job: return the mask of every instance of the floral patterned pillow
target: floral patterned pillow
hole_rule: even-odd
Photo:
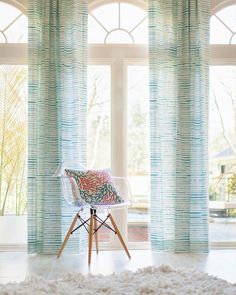
[[[93,205],[97,204],[116,204],[124,202],[124,201],[118,193],[113,185],[110,174],[105,170],[94,170],[80,171],[68,169],[65,169],[65,172],[68,177],[73,177],[77,183],[80,193],[81,198],[86,202]]]

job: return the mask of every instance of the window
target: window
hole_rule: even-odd
[[[225,8],[219,11],[212,15],[211,19],[210,28],[211,28],[210,33],[210,43],[213,44],[236,44],[236,5],[232,5]]]
[[[89,32],[88,37],[89,43],[114,44],[127,44],[142,43],[147,44],[148,40],[148,23],[147,12],[141,8],[135,5],[125,2],[115,1],[109,4],[102,5],[96,8],[89,12],[88,23],[89,21]]]
[[[26,211],[26,203],[27,153],[27,60],[27,29],[28,25],[26,15],[20,10],[14,6],[0,1],[0,127],[0,135],[0,215],[23,215]]]
[[[231,1],[231,5],[226,6],[227,2],[222,2],[220,9],[215,8],[211,18],[210,40],[211,44],[210,89],[209,112],[209,183],[210,237],[210,241],[213,246],[222,247],[236,247],[235,231],[236,225],[236,192],[235,188],[236,172],[236,74],[236,51],[235,47],[236,41],[236,2]]]
[[[113,176],[129,176],[133,197],[133,203],[128,213],[121,210],[113,213],[121,230],[123,235],[127,237],[130,247],[146,247],[148,239],[149,177],[149,150],[148,141],[149,132],[148,65],[148,24],[147,11],[144,4],[140,6],[140,1],[135,6],[134,1],[113,1],[109,3],[100,1],[98,5],[91,5],[89,12],[89,34],[88,102],[88,166],[94,168],[104,168],[111,167]],[[103,235],[99,238],[103,241],[109,242],[112,246],[117,247],[116,238],[104,231]]]
[[[27,43],[27,29],[28,25],[27,18],[23,13],[13,6],[5,3],[1,2],[0,19],[0,43]]]
[[[111,104],[111,70],[109,65],[90,65],[88,69],[88,115],[87,119],[88,133],[88,167],[100,169],[111,166],[111,139],[110,141],[111,133],[111,118],[110,114]]]

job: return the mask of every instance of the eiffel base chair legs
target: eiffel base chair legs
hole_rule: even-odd
[[[96,209],[91,208],[90,211],[90,217],[86,220],[85,220],[77,213],[73,220],[69,229],[62,244],[58,253],[57,257],[58,259],[61,255],[71,234],[72,234],[81,227],[83,226],[86,230],[88,233],[89,238],[88,241],[88,263],[90,266],[92,254],[92,248],[93,236],[95,236],[96,252],[98,253],[99,250],[98,245],[98,232],[101,227],[104,226],[115,233],[117,236],[119,240],[129,259],[131,258],[130,254],[121,234],[111,214],[109,212],[105,220],[100,219],[97,215],[96,213]],[[77,220],[80,220],[81,224],[75,228],[75,227]],[[110,220],[112,227],[106,222]]]

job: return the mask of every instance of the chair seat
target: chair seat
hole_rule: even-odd
[[[125,202],[114,204],[92,204],[85,207],[91,208],[102,209],[104,210],[107,209],[118,209],[130,206],[130,202],[129,201],[125,201]]]

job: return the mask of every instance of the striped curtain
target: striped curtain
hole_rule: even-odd
[[[151,160],[151,241],[153,250],[175,252],[208,252],[208,246],[208,59],[210,0],[149,0],[149,32],[150,84],[150,120]]]
[[[65,233],[69,226],[74,212],[64,203],[59,180],[52,177],[57,165],[61,162],[85,164],[86,158],[86,85],[87,43],[87,1],[83,0],[29,0],[29,9],[28,13],[29,21],[29,71],[28,138],[29,143],[28,149],[28,253],[56,254],[58,250]],[[83,236],[73,235],[78,237],[72,240],[68,249],[73,250],[76,243],[76,251],[79,251],[78,240],[83,243]]]

